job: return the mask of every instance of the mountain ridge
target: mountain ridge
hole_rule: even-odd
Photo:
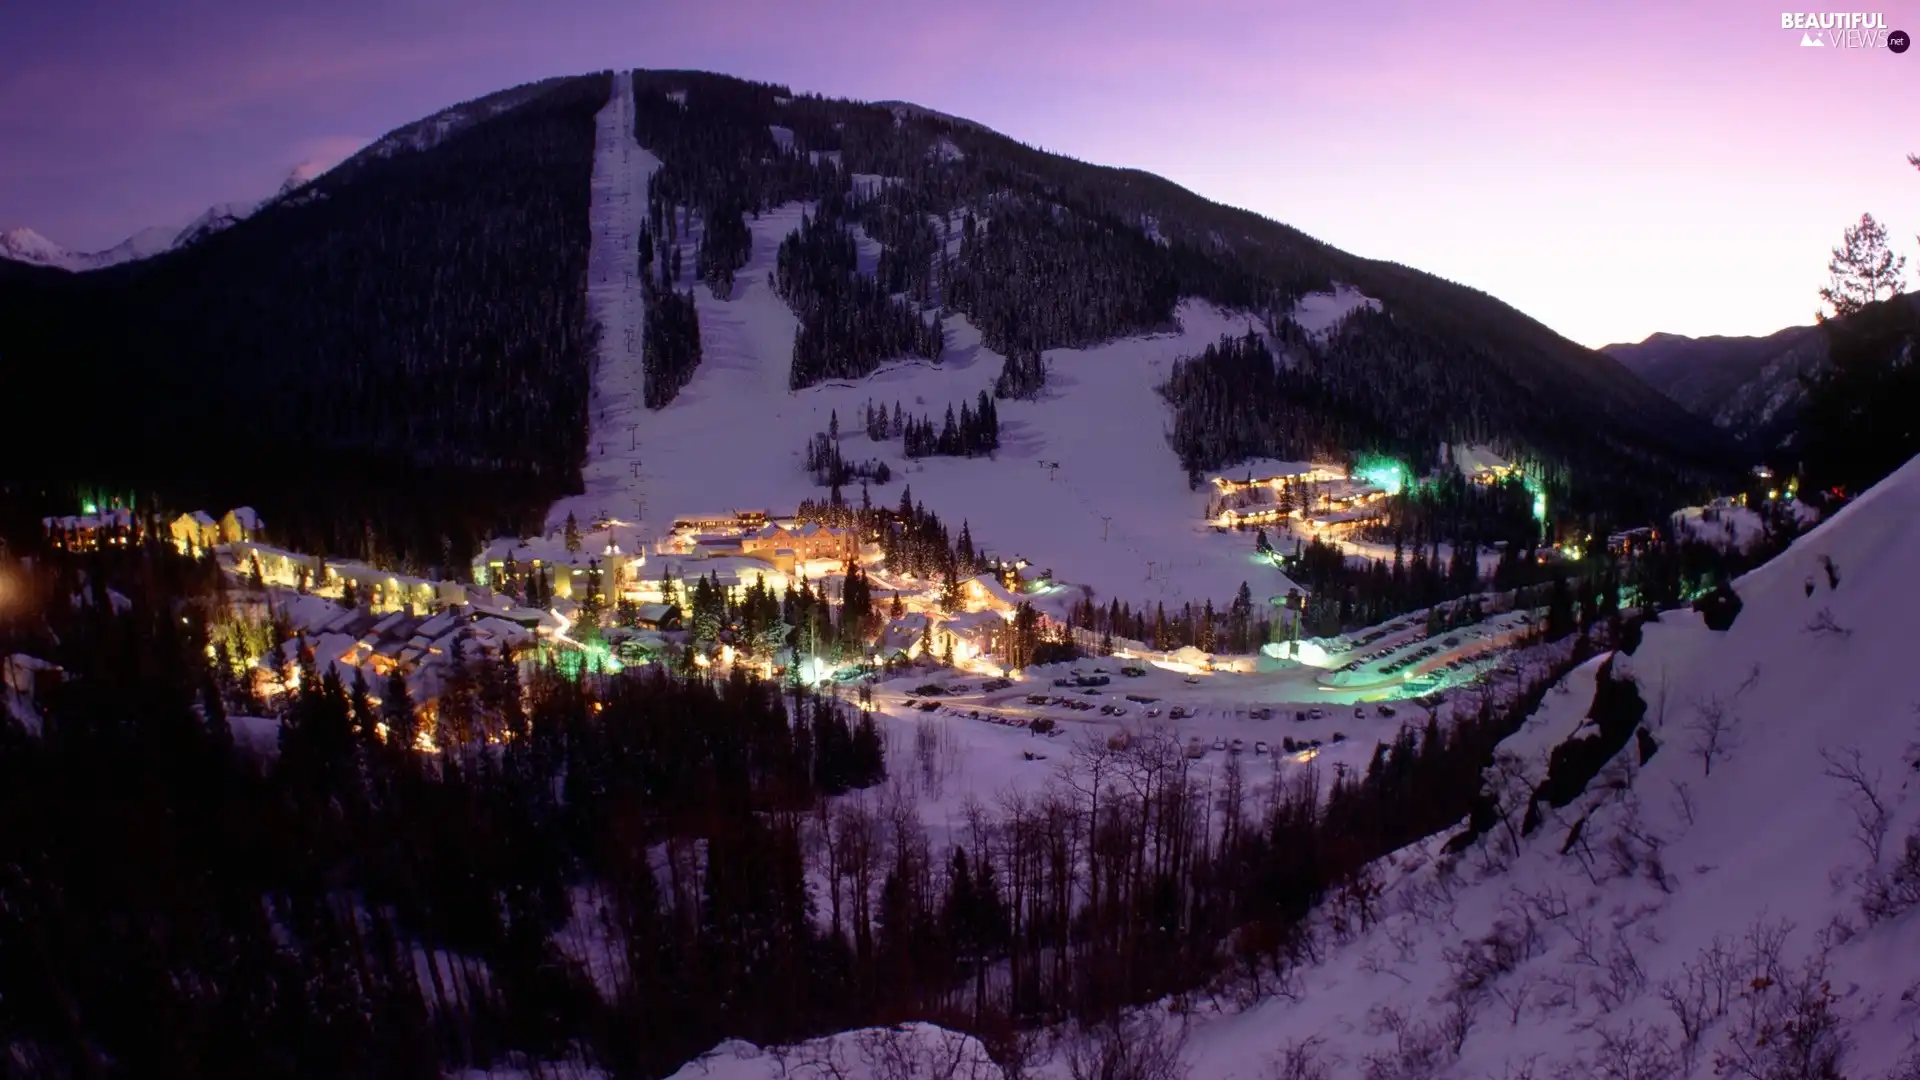
[[[1392,262],[1360,259],[1270,218],[1216,203],[1151,173],[1079,163],[928,109],[830,100],[718,74],[635,71],[638,137],[664,163],[655,179],[659,273],[720,315],[753,243],[748,217],[796,205],[871,244],[857,274],[887,285],[857,302],[969,319],[986,352],[1043,378],[1046,353],[1160,332],[1189,299],[1252,316],[1304,380],[1290,418],[1219,413],[1245,390],[1224,384],[1174,407],[1198,433],[1191,471],[1231,453],[1283,459],[1387,452],[1424,471],[1444,443],[1490,444],[1537,462],[1558,506],[1639,520],[1665,512],[1676,484],[1695,491],[1736,468],[1732,444],[1604,355],[1582,347],[1490,295]],[[31,379],[56,396],[86,385],[103,417],[103,444],[59,468],[82,477],[195,490],[194,502],[244,502],[281,521],[314,512],[311,499],[283,509],[261,504],[288,487],[273,467],[338,452],[518,478],[479,488],[544,502],[578,491],[591,400],[583,349],[597,329],[571,321],[581,312],[595,110],[607,100],[610,73],[529,83],[451,107],[391,132],[302,189],[169,256],[76,275],[47,295],[42,277],[10,273],[12,296],[0,295],[0,349],[32,364]],[[805,312],[822,356],[867,351],[863,379],[893,346],[855,340],[865,324],[846,308]],[[183,423],[220,427],[256,448],[244,469],[214,470],[165,434]],[[1379,302],[1317,338],[1292,321],[1298,299],[1346,285]],[[490,299],[494,314],[451,325],[447,296]],[[363,513],[344,511],[316,549],[360,536]],[[455,409],[449,389],[498,378],[499,389]],[[445,552],[441,537],[466,531],[421,520],[415,543]],[[509,173],[541,191],[538,214],[501,178]],[[737,362],[784,367],[791,358],[771,345]],[[567,251],[530,272],[527,253],[558,245]],[[691,254],[692,274],[667,264],[670,246]],[[1165,415],[1113,418],[1146,433]],[[1239,442],[1211,438],[1241,423],[1252,425]],[[781,301],[798,313],[816,301],[794,292]],[[855,295],[833,291],[820,302],[852,304]],[[466,232],[433,231],[458,216]],[[438,389],[413,382],[440,370]]]
[[[15,226],[0,233],[0,259],[79,273],[143,260],[194,244],[250,216],[271,203],[289,197],[325,171],[316,161],[296,164],[274,194],[254,202],[239,201],[214,204],[182,226],[147,226],[112,247],[90,252],[77,252],[55,243],[30,226]]]
[[[1765,451],[1792,444],[1795,422],[1806,400],[1804,380],[1826,369],[1827,343],[1818,323],[1790,326],[1766,335],[1711,335],[1696,337],[1657,331],[1640,342],[1608,344],[1597,350],[1614,358],[1656,390],[1746,445]],[[1920,308],[1920,292],[1906,294],[1909,301]]]

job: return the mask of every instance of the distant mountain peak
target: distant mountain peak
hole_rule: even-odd
[[[305,161],[293,168],[274,195],[260,201],[238,201],[215,204],[181,226],[151,226],[140,230],[113,247],[93,252],[76,252],[65,248],[24,225],[0,233],[0,258],[78,273],[145,259],[194,244],[249,217],[271,203],[296,194],[329,168],[318,161]]]
[[[30,227],[18,226],[0,233],[0,257],[35,265],[71,268],[67,266],[73,255],[46,238]]]

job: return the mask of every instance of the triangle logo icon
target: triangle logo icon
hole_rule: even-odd
[[[1808,33],[1803,32],[1802,47],[1824,47],[1824,42]]]

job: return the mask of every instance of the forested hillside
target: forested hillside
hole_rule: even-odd
[[[1214,369],[1201,396],[1272,403],[1274,417],[1235,437],[1222,432],[1192,394],[1175,399],[1183,460],[1201,470],[1288,445],[1302,454],[1377,450],[1425,464],[1443,440],[1498,443],[1580,483],[1573,490],[1609,502],[1668,480],[1702,480],[1726,464],[1726,441],[1610,359],[1574,344],[1487,296],[1399,266],[1353,258],[1273,221],[1211,203],[1147,173],[1094,166],[1029,148],[976,125],[905,105],[871,105],[795,94],[787,88],[695,72],[636,72],[637,140],[666,162],[652,186],[656,235],[707,222],[700,265],[723,294],[745,253],[731,237],[732,219],[797,199],[820,201],[818,215],[783,246],[778,287],[802,321],[791,384],[863,375],[885,358],[939,355],[903,318],[911,307],[964,313],[981,330],[984,344],[1008,357],[999,395],[1022,398],[1044,390],[1043,351],[1165,329],[1183,296],[1259,313],[1289,369],[1274,380],[1252,369]],[[1290,319],[1301,296],[1351,284],[1385,308],[1311,335]],[[877,264],[854,272],[856,241],[878,246]]]
[[[429,133],[411,126],[236,228],[176,254],[93,274],[12,274],[0,281],[0,346],[12,399],[50,411],[58,422],[9,426],[0,439],[0,460],[12,476],[56,496],[71,483],[159,491],[179,507],[250,504],[303,544],[429,566],[458,561],[472,538],[537,515],[555,497],[576,486],[584,447],[593,334],[584,305],[588,185],[594,150],[594,114],[607,98],[609,78],[591,75],[512,92],[498,112],[484,99]]]
[[[1580,507],[1662,499],[1725,468],[1726,441],[1607,358],[1575,345],[1492,298],[1403,267],[1353,258],[1274,221],[1212,203],[1147,173],[1086,165],[926,110],[802,97],[783,87],[688,71],[636,72],[634,135],[663,164],[649,184],[645,238],[635,256],[666,279],[647,299],[648,404],[665,407],[700,365],[699,322],[675,267],[683,258],[716,298],[727,299],[753,244],[747,219],[797,199],[818,209],[781,251],[777,287],[801,323],[790,364],[792,387],[864,375],[891,358],[943,359],[938,313],[964,313],[1005,361],[994,390],[1014,399],[1047,393],[1044,351],[1167,329],[1186,296],[1261,315],[1280,375],[1242,364],[1193,367],[1170,423],[1189,469],[1214,468],[1254,453],[1347,454],[1376,450],[1424,465],[1442,440],[1488,442],[1551,470]],[[56,454],[35,425],[0,435],[0,460],[15,483],[66,512],[77,484],[157,493],[175,508],[254,504],[287,541],[425,570],[462,563],[474,536],[528,526],[555,497],[576,490],[586,439],[594,333],[584,300],[596,114],[611,84],[606,74],[529,84],[405,126],[291,198],[190,250],[111,270],[71,276],[8,269],[0,279],[0,350],[14,395],[61,416]],[[1341,283],[1379,301],[1381,308],[1312,334],[1290,320],[1301,297]],[[1121,417],[1151,439],[1152,417]]]

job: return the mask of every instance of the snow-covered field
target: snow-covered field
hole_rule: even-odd
[[[805,206],[790,203],[751,221],[754,248],[728,300],[719,300],[705,285],[694,285],[704,359],[689,385],[664,410],[645,411],[640,396],[638,287],[630,278],[647,177],[658,160],[632,143],[627,115],[630,87],[623,80],[602,115],[594,182],[589,300],[604,329],[584,494],[556,504],[551,518],[612,516],[660,531],[676,516],[744,509],[790,512],[803,498],[825,499],[803,468],[804,445],[838,411],[845,459],[887,461],[896,479],[870,492],[875,503],[897,503],[903,485],[954,529],[966,521],[976,541],[1001,556],[1026,558],[1068,580],[1132,602],[1211,599],[1224,606],[1244,580],[1260,599],[1285,592],[1286,582],[1273,568],[1255,560],[1248,537],[1215,533],[1200,522],[1208,493],[1190,490],[1163,433],[1168,412],[1156,392],[1174,358],[1198,351],[1224,333],[1245,333],[1249,320],[1195,302],[1181,306],[1179,331],[1076,350],[1051,350],[1049,386],[1042,400],[999,402],[1003,447],[995,459],[905,458],[898,442],[868,443],[859,415],[868,400],[936,418],[990,390],[1003,362],[962,315],[945,319],[947,348],[940,364],[912,361],[890,365],[864,380],[787,390],[796,317],[766,281],[780,241],[798,226]]]

